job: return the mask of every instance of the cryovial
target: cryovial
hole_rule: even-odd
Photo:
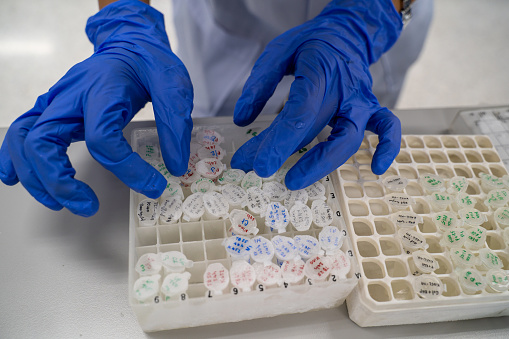
[[[382,182],[383,184],[389,192],[401,192],[404,190],[408,183],[408,179],[402,176],[398,175],[393,175],[386,177]]]
[[[297,246],[293,238],[278,235],[272,238],[272,244],[273,244],[278,265],[282,265],[284,261],[299,260],[300,258],[299,252]]]
[[[445,190],[445,185],[444,178],[443,180],[440,176],[433,174],[425,174],[419,178],[419,181],[422,187],[429,193],[437,192],[441,192]]]
[[[324,256],[320,255],[315,255],[308,259],[305,264],[304,268],[304,272],[307,277],[312,281],[322,281],[326,279],[329,275],[331,270],[331,263],[329,257]]]
[[[178,183],[180,183],[180,181],[179,177],[173,176],[167,168],[164,162],[158,162],[154,167],[164,176],[167,181],[172,181]]]
[[[478,270],[471,268],[467,268],[458,270],[457,271],[458,280],[463,290],[467,294],[474,294],[484,289],[486,285],[484,278]]]
[[[465,242],[466,240],[466,230],[462,228],[454,228],[444,232],[442,235],[442,240],[441,238],[440,244],[449,248],[461,248]]]
[[[243,170],[239,169],[233,169],[229,168],[231,169],[226,169],[223,173],[222,178],[218,179],[218,183],[223,184],[229,184],[240,185],[243,179],[246,174]]]
[[[202,192],[200,193],[205,193],[218,190],[215,184],[211,179],[205,178],[201,178],[191,184],[191,192],[193,193]]]
[[[455,213],[448,211],[444,211],[442,212],[436,213],[432,215],[432,219],[436,226],[443,232],[447,231],[454,228],[458,227],[462,224],[458,218],[457,218]]]
[[[269,198],[271,201],[280,202],[284,200],[288,195],[288,189],[282,184],[278,182],[272,181],[267,182],[263,183],[262,190]]]
[[[496,253],[488,248],[483,248],[479,250],[478,255],[479,261],[476,267],[479,270],[484,271],[492,269],[499,269],[503,267],[503,263],[502,262]]]
[[[293,207],[296,202],[299,201],[304,204],[307,204],[308,198],[308,194],[306,190],[304,189],[300,189],[302,190],[290,191],[289,192],[289,193],[285,199],[284,202],[285,207],[289,210]]]
[[[180,182],[168,181],[167,185],[161,196],[162,198],[169,197],[177,197],[181,200],[185,199],[184,198],[184,195]]]
[[[196,170],[195,164],[189,163],[188,168],[185,174],[180,177],[179,177],[182,184],[187,187],[200,178],[200,175]]]
[[[476,250],[480,249],[484,246],[486,242],[487,230],[484,228],[480,226],[476,226],[470,228],[465,231],[466,239],[463,245],[466,248],[472,250]]]
[[[509,208],[507,207],[499,207],[494,213],[494,219],[496,223],[499,227],[503,229],[508,228],[509,224]]]
[[[153,226],[156,224],[160,214],[159,202],[155,200],[151,199],[143,199],[139,204],[137,210],[137,214],[140,226]]]
[[[232,260],[242,260],[249,261],[250,257],[250,253],[252,246],[251,239],[245,236],[236,235],[225,239],[222,244],[225,248],[226,252],[228,253]]]
[[[419,224],[423,223],[423,218],[419,215],[412,211],[399,211],[391,215],[391,219],[395,225],[399,228],[414,228]]]
[[[398,236],[404,249],[410,252],[421,249],[427,249],[428,245],[425,238],[419,233],[411,229],[400,229],[398,232]]]
[[[481,180],[481,187],[485,193],[495,189],[501,189],[505,188],[505,186],[503,180],[493,175],[481,172],[478,175]]]
[[[166,197],[162,199],[160,207],[160,213],[159,220],[161,224],[171,224],[175,223],[179,221],[182,215],[182,208],[183,204],[181,199],[178,197]]]
[[[199,161],[196,165],[196,172],[204,177],[212,180],[216,180],[221,174],[226,167],[220,160],[213,158],[206,158]]]
[[[438,278],[434,276],[430,275],[421,275],[414,278],[414,287],[417,294],[420,298],[427,299],[433,299],[438,297],[442,295],[444,288],[442,281]]]
[[[133,287],[134,292],[134,296],[138,301],[142,303],[147,302],[151,300],[157,296],[159,289],[159,281],[161,278],[161,276],[157,274],[158,275],[147,276],[143,276],[136,280]]]
[[[286,228],[289,222],[288,212],[282,204],[278,202],[271,202],[267,207],[265,214],[265,225],[271,229],[271,231],[277,231],[278,233],[282,233],[286,231]]]
[[[231,282],[234,287],[234,294],[239,292],[235,292],[235,288],[242,290],[244,292],[249,292],[256,279],[256,273],[254,269],[250,264],[245,261],[234,261],[230,269],[230,278]]]
[[[306,235],[298,235],[294,237],[295,244],[297,245],[298,253],[302,259],[307,260],[314,255],[322,253],[318,240],[312,236]]]
[[[284,261],[281,267],[282,276],[285,283],[292,284],[296,284],[302,281],[304,277],[304,270],[305,262],[300,259],[297,260]]]
[[[290,163],[286,163],[281,166],[281,167],[275,174],[275,181],[280,182],[284,182],[285,178],[286,175],[293,165],[288,164]]]
[[[281,286],[283,282],[281,268],[277,265],[273,263],[269,263],[267,266],[261,263],[253,263],[253,267],[256,273],[256,278],[258,283],[267,286],[272,286],[276,285]]]
[[[154,253],[146,253],[141,256],[138,260],[135,267],[136,272],[141,276],[154,275],[159,273],[161,269],[162,265],[159,255]]]
[[[198,154],[198,150],[203,147],[202,145],[195,142],[196,141],[191,141],[190,146],[190,154],[189,163],[194,164],[195,164],[200,160],[201,160]]]
[[[184,272],[186,268],[190,268],[193,267],[193,261],[187,259],[187,257],[182,253],[178,251],[171,251],[167,252],[161,253],[160,254],[161,261],[166,273],[179,273]]]
[[[289,219],[294,228],[298,231],[307,231],[310,227],[313,220],[313,215],[311,209],[300,201],[297,201],[289,211]]]
[[[393,212],[395,212],[406,209],[414,204],[415,204],[415,200],[411,197],[408,195],[404,193],[390,193],[385,195],[384,199],[388,204],[391,208]]]
[[[478,210],[474,208],[468,207],[469,208],[464,208],[458,211],[458,215],[459,214],[461,219],[466,227],[478,226],[484,223],[487,219],[485,215]]]
[[[248,171],[242,179],[241,183],[241,187],[245,190],[247,190],[252,187],[262,188],[262,178],[257,175],[254,171]]]
[[[308,199],[309,201],[320,200],[326,200],[325,196],[326,192],[325,186],[321,183],[320,182],[316,182],[311,185],[305,188],[305,190],[308,194]]]
[[[495,189],[497,190],[492,190],[488,193],[485,201],[484,202],[486,206],[491,207],[495,209],[501,207],[506,206],[509,200],[509,191],[505,189]]]
[[[241,187],[234,184],[225,184],[221,189],[222,194],[229,204],[230,208],[244,208],[247,204],[247,192]]]
[[[439,265],[437,261],[428,252],[421,250],[412,253],[412,256],[413,260],[418,272],[422,274],[432,273],[433,272],[439,268]]]
[[[225,150],[218,145],[208,145],[200,148],[197,152],[198,156],[201,160],[209,158],[214,158],[220,160],[222,160],[225,154],[226,154]]]
[[[438,192],[434,192],[426,197],[431,206],[434,212],[440,212],[445,210],[450,206],[453,201],[453,197],[450,195],[446,193]]]
[[[188,272],[184,272],[182,273],[172,273],[166,276],[161,286],[161,292],[166,296],[165,300],[168,300],[175,296],[179,296],[183,294],[188,290],[189,284],[189,279],[191,278],[191,274]],[[185,299],[185,295],[184,298],[180,297],[178,299],[180,300]]]
[[[182,219],[189,222],[192,221],[198,221],[202,217],[205,212],[205,209],[203,199],[203,193],[194,193],[187,197],[184,202],[182,207],[183,215]]]
[[[216,131],[211,129],[201,129],[203,130],[199,130],[196,134],[195,139],[199,144],[204,145],[218,145],[224,142],[224,137]]]
[[[229,285],[229,273],[227,269],[223,264],[219,263],[213,263],[208,265],[205,271],[203,279],[204,279],[204,284],[206,288],[210,291],[209,296],[215,295],[219,295],[223,294],[223,290]]]
[[[505,271],[501,269],[492,269],[487,272],[486,275],[487,290],[494,292],[504,292],[508,290],[509,284],[509,277]]]
[[[333,221],[333,213],[332,209],[325,201],[321,200],[314,200],[311,205],[311,209],[313,216],[313,221],[316,226],[320,227],[324,227],[330,225]]]
[[[351,262],[348,256],[347,256],[343,251],[339,250],[329,257],[331,264],[331,278],[334,274],[338,280],[342,280],[347,279],[347,275],[350,271],[351,267]]]
[[[235,209],[230,212],[229,217],[229,221],[230,219],[232,225],[231,230],[232,235],[242,235],[242,236],[251,234],[255,235],[260,231],[257,227],[257,222],[253,215],[252,215],[246,211],[242,210]]]
[[[447,193],[452,194],[456,194],[465,193],[468,188],[468,183],[467,179],[463,176],[455,176],[448,181],[448,184]]]
[[[477,199],[470,195],[464,192],[462,192],[457,195],[453,201],[453,202],[452,206],[455,211],[457,211],[464,208],[470,207],[474,207],[477,202]]]
[[[270,204],[270,200],[263,192],[259,187],[251,187],[247,189],[247,207],[250,213],[256,216],[264,216],[268,206]]]
[[[208,220],[215,220],[221,218],[223,219],[228,217],[229,213],[229,205],[227,201],[221,193],[212,191],[213,192],[208,192],[203,194],[203,204],[205,208],[205,212],[204,217]]]
[[[335,226],[325,226],[320,232],[318,237],[321,248],[325,251],[326,255],[331,255],[340,250],[343,243],[344,237],[343,233]]]
[[[464,268],[470,268],[476,266],[478,263],[478,259],[475,255],[474,253],[469,250],[460,248],[451,248],[449,252],[450,256],[451,259],[455,267]]]
[[[273,256],[274,258],[275,251],[274,247],[271,241],[266,238],[262,236],[257,236],[250,240],[252,247],[250,251],[250,255],[253,260],[258,263],[267,264],[271,263]]]

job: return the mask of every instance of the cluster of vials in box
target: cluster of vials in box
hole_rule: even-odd
[[[479,176],[482,190],[486,193],[485,201],[478,201],[474,196],[467,194],[468,182],[465,177],[457,176],[447,180],[435,174],[424,174],[419,177],[419,183],[427,194],[426,198],[433,210],[432,219],[439,231],[440,245],[448,250],[459,283],[466,294],[474,294],[485,289],[495,292],[507,292],[509,285],[509,275],[502,269],[503,263],[495,252],[486,246],[487,229],[481,226],[488,221],[487,214],[474,207],[484,205],[487,210],[493,211],[493,220],[504,232],[505,243],[509,243],[509,176],[499,178],[493,175],[480,172]],[[385,200],[394,212],[391,217],[394,224],[398,227],[397,236],[406,252],[412,255],[416,270],[414,285],[417,294],[423,298],[432,298],[440,296],[443,292],[443,283],[438,277],[428,274],[440,268],[436,259],[426,251],[428,245],[424,236],[415,230],[423,221],[423,217],[408,209],[416,202],[412,197],[402,192],[409,181],[405,177],[394,175],[384,178],[383,183],[389,193],[385,195]]]
[[[350,260],[341,249],[345,234],[333,222],[333,211],[326,201],[326,188],[320,181],[302,190],[290,191],[284,185],[284,178],[291,166],[288,162],[270,178],[261,178],[253,171],[246,173],[242,170],[229,168],[222,162],[226,152],[221,146],[224,139],[216,130],[204,129],[197,132],[191,143],[191,152],[188,171],[181,177],[172,176],[160,158],[156,156],[158,146],[154,144],[145,144],[139,154],[163,174],[168,182],[166,189],[159,199],[145,199],[139,202],[137,212],[140,228],[179,223],[185,228],[187,223],[202,220],[229,220],[231,226],[222,244],[231,262],[229,269],[219,262],[212,263],[207,266],[203,275],[203,280],[208,296],[221,295],[229,286],[234,294],[251,291],[256,281],[259,288],[274,287],[288,288],[291,284],[311,283],[329,280],[344,280],[350,269]],[[175,299],[185,300],[191,273],[185,270],[194,265],[180,250],[159,253],[146,253],[139,258],[135,268],[140,277],[134,284],[134,296],[140,302],[152,301],[161,292],[166,300]],[[299,232],[306,232],[313,225],[321,229],[317,237],[307,234],[298,234],[293,237],[287,236],[290,228]],[[271,236],[256,235],[263,229]],[[161,269],[165,275],[162,280]]]

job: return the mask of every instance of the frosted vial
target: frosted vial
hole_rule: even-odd
[[[232,184],[225,184],[222,188],[222,194],[229,204],[230,208],[244,208],[247,203],[247,198],[248,196],[246,191],[239,186]]]
[[[176,197],[181,200],[185,199],[184,198],[184,195],[180,182],[168,181],[167,185],[161,196],[162,198],[171,197]]]
[[[221,174],[226,167],[220,160],[212,158],[206,158],[199,161],[196,165],[196,171],[202,176],[209,179],[216,180]]]
[[[431,174],[425,174],[419,178],[419,181],[421,185],[428,193],[437,192],[441,192],[445,190],[445,184],[444,179],[437,175]]]
[[[471,268],[461,269],[461,270],[457,271],[458,280],[463,290],[466,294],[474,294],[484,289],[486,285],[484,278],[478,270]]]
[[[228,217],[229,213],[229,205],[227,201],[220,192],[208,192],[203,194],[203,204],[205,208],[205,219],[210,220],[215,220],[221,218],[223,219]]]
[[[161,292],[166,296],[166,300],[172,299],[171,297],[179,295],[179,296],[187,291],[189,286],[189,280],[191,275],[188,271],[183,273],[172,273],[166,276],[161,286]]]
[[[160,156],[160,150],[159,146],[156,142],[150,141],[146,141],[141,144],[138,149],[138,152],[142,159],[149,163],[150,165],[156,164],[160,161],[161,157]]]
[[[468,194],[463,192],[464,193],[459,193],[455,198],[452,205],[453,209],[457,211],[464,208],[469,207],[474,207],[477,202],[477,199],[472,196]]]
[[[311,210],[313,214],[313,223],[318,227],[324,227],[330,225],[333,221],[333,213],[332,209],[325,201],[321,200],[314,200],[311,206]]]
[[[307,260],[311,257],[322,252],[320,248],[320,245],[317,239],[312,236],[306,235],[298,235],[294,237],[295,244],[297,245],[298,253],[302,259]]]
[[[182,208],[183,204],[181,199],[178,197],[166,197],[162,199],[160,207],[160,213],[159,220],[161,224],[173,224],[179,221],[182,215]]]
[[[230,212],[229,219],[232,225],[231,228],[231,233],[235,235],[241,235],[243,236],[253,234],[251,235],[255,235],[260,231],[257,227],[257,222],[253,215],[252,215],[246,211],[242,210],[235,209]]]
[[[139,258],[136,264],[135,269],[137,273],[141,276],[145,276],[158,274],[160,272],[162,265],[159,255],[154,253],[146,253]]]
[[[189,163],[194,164],[201,160],[198,154],[198,150],[203,147],[202,145],[193,141],[190,144],[190,154]]]
[[[252,246],[251,239],[245,236],[234,235],[228,238],[224,239],[223,243],[222,243],[226,251],[230,256],[232,260],[242,260],[249,261],[250,257],[250,253]]]
[[[465,242],[466,240],[466,230],[462,228],[454,228],[444,232],[442,235],[442,240],[441,238],[440,244],[449,248],[461,248]]]
[[[469,227],[478,226],[484,223],[487,219],[485,215],[478,210],[474,208],[468,207],[470,208],[464,208],[458,211],[458,213],[465,226]]]
[[[505,188],[505,186],[503,180],[493,175],[482,172],[481,171],[478,175],[481,180],[481,188],[486,192],[488,192],[495,189],[501,189]]]
[[[419,215],[412,211],[399,211],[397,212],[392,214],[391,217],[392,222],[399,228],[414,228],[419,224],[423,223],[423,218]]]
[[[494,213],[494,219],[496,223],[499,227],[503,229],[508,228],[509,224],[509,208],[507,207],[499,207]]]
[[[203,193],[194,193],[187,197],[184,202],[182,207],[183,215],[182,219],[189,222],[194,221],[198,221],[202,217],[205,212],[205,209],[203,201]]]
[[[410,229],[400,229],[398,232],[398,236],[404,249],[410,252],[421,249],[426,249],[428,246],[424,237],[419,233],[414,230]]]
[[[277,265],[273,263],[266,265],[259,263],[252,264],[256,274],[256,279],[258,283],[267,286],[272,286],[277,285],[281,286],[283,282],[281,268]]]
[[[272,181],[267,182],[263,183],[262,190],[269,198],[272,201],[280,202],[284,200],[288,195],[288,189],[282,184],[278,182]]]
[[[206,288],[210,291],[211,295],[222,295],[224,290],[229,284],[229,273],[227,269],[223,264],[219,263],[214,263],[208,265],[205,271],[203,279],[204,279],[204,284]]]
[[[343,280],[347,279],[347,275],[351,269],[351,262],[349,258],[343,251],[340,250],[330,256],[328,256],[330,260],[331,270],[330,276],[335,275],[338,280]]]
[[[420,298],[427,299],[434,299],[441,296],[443,292],[444,288],[442,281],[438,278],[434,276],[430,275],[421,275],[414,278],[414,287],[417,294]]]
[[[179,177],[182,184],[187,187],[200,178],[200,173],[196,172],[196,168],[194,164],[190,163],[189,162],[188,168],[185,174],[180,177]]]
[[[304,273],[305,261],[298,259],[300,260],[296,260],[286,261],[282,263],[281,270],[284,283],[292,284],[296,284],[302,281],[304,277]]]
[[[216,131],[211,129],[202,129],[204,130],[199,130],[196,135],[195,139],[199,144],[204,145],[217,145],[221,144],[224,140],[224,137]]]
[[[167,168],[164,162],[158,162],[154,167],[164,176],[167,181],[171,181],[173,182],[180,183],[180,181],[179,177],[173,176]]]
[[[256,262],[264,264],[269,264],[274,256],[275,252],[274,246],[271,241],[266,238],[262,236],[255,236],[251,241],[252,248],[250,251],[250,255],[252,259]]]
[[[161,278],[161,276],[157,274],[158,275],[146,276],[141,277],[135,281],[133,286],[134,296],[138,301],[143,303],[147,302],[156,297],[159,291],[159,281]]]
[[[304,272],[307,277],[313,281],[322,281],[326,279],[329,275],[331,270],[331,264],[329,258],[321,255],[315,255],[307,260],[304,267]]]
[[[245,292],[249,292],[256,279],[256,273],[254,269],[250,264],[245,261],[234,261],[230,269],[230,279],[233,286]]]
[[[425,251],[420,250],[412,253],[412,257],[415,265],[419,273],[424,274],[432,273],[433,272],[439,268],[439,264],[438,263],[429,253]]]
[[[276,257],[278,265],[282,265],[283,261],[299,260],[300,258],[299,252],[296,244],[293,238],[282,236],[276,235],[278,236],[273,237],[271,241],[274,247]]]
[[[397,175],[392,175],[387,177],[382,181],[382,182],[385,187],[391,192],[402,192],[406,187],[408,183],[408,179],[404,177]]]
[[[487,272],[485,277],[487,285],[487,290],[494,292],[504,292],[508,290],[509,286],[509,277],[505,271],[501,269],[492,269]]]
[[[415,204],[415,200],[411,197],[408,195],[404,193],[390,193],[385,195],[384,199],[388,204],[391,208],[393,212],[406,209],[410,206],[414,204]]]
[[[451,259],[455,267],[464,268],[468,268],[476,266],[478,263],[478,259],[475,255],[474,253],[469,250],[460,248],[451,248],[449,252],[450,256]]]
[[[325,196],[326,192],[325,186],[321,183],[320,182],[316,182],[311,185],[305,188],[305,189],[308,194],[308,200],[312,201],[317,200],[326,200]]]
[[[300,201],[297,201],[289,211],[289,218],[290,222],[297,231],[307,231],[310,227],[313,220],[313,215],[311,209]]]
[[[191,192],[193,193],[202,192],[200,193],[205,193],[218,190],[215,184],[211,179],[205,178],[201,178],[191,184]]]
[[[275,181],[282,182],[284,182],[286,175],[293,165],[286,163],[281,166],[281,167],[275,174]]]
[[[466,230],[466,240],[464,244],[464,247],[471,250],[477,250],[485,246],[486,241],[487,231],[486,229],[480,226],[476,226],[470,228]]]
[[[168,252],[160,253],[161,262],[166,272],[175,273],[179,273],[184,272],[186,268],[189,268],[193,266],[193,261],[187,259],[187,257],[182,253],[178,251],[170,251]]]
[[[321,248],[325,251],[326,255],[331,255],[340,250],[344,240],[344,236],[342,232],[335,226],[325,226],[320,232],[318,237]]]
[[[160,213],[159,202],[155,200],[151,199],[143,199],[139,204],[137,210],[137,214],[140,226],[146,227],[147,226],[154,226],[159,218]]]
[[[468,188],[468,182],[466,178],[462,176],[455,176],[448,181],[448,184],[447,193],[452,194],[458,194],[466,192]]]
[[[503,263],[495,252],[487,248],[482,248],[478,253],[479,262],[476,268],[483,271],[494,269],[500,269],[503,267]]]
[[[240,185],[243,179],[246,174],[243,170],[239,169],[226,169],[223,173],[222,177],[217,181],[221,184],[229,184]]]
[[[258,216],[263,215],[264,217],[268,206],[270,204],[270,200],[263,192],[259,187],[250,187],[247,191],[247,207],[250,213]]]
[[[198,156],[201,160],[209,158],[214,158],[220,160],[222,160],[225,154],[226,154],[225,150],[218,145],[206,145],[208,146],[204,146],[197,151]]]
[[[249,171],[243,178],[241,182],[241,187],[245,190],[247,190],[252,187],[262,188],[262,178],[257,175],[254,171]]]
[[[434,211],[437,212],[443,211],[447,209],[451,204],[453,200],[452,196],[446,193],[439,192],[435,192],[426,197],[431,206]]]
[[[307,204],[308,198],[308,194],[306,190],[304,189],[300,189],[302,190],[290,191],[289,190],[288,196],[285,198],[284,203],[285,207],[289,210],[293,207],[295,203],[299,201],[300,202],[304,204]]]
[[[507,205],[507,204],[509,200],[509,191],[505,189],[495,189],[497,190],[492,190],[488,193],[485,201],[484,202],[486,206],[494,208],[498,208]]]
[[[279,202],[271,202],[267,207],[265,215],[265,225],[273,230],[277,231],[278,233],[282,233],[286,231],[286,228],[289,223],[289,217],[287,209]]]
[[[457,227],[461,224],[455,213],[448,211],[444,211],[442,212],[436,213],[432,215],[432,219],[436,226],[443,232],[444,232]]]

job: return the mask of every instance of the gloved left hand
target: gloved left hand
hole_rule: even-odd
[[[385,172],[399,152],[401,139],[401,128],[399,120],[387,108],[381,108],[371,90],[372,82],[368,67],[395,43],[402,28],[402,22],[390,0],[365,1],[347,0],[337,0],[331,2],[317,17],[288,31],[270,42],[256,63],[235,108],[234,121],[238,126],[246,126],[255,120],[283,76],[294,73],[295,78],[290,91],[289,99],[270,127],[243,145],[234,155],[231,162],[232,167],[248,171],[252,169],[261,177],[268,177],[277,171],[289,156],[313,140],[328,123],[333,129],[328,139],[309,150],[287,174],[285,180],[287,187],[293,190],[304,188],[336,169],[358,150],[366,129],[378,134],[380,140],[373,158],[371,168],[376,175]]]

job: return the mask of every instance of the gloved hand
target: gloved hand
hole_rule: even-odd
[[[73,67],[45,94],[38,98],[34,107],[16,120],[10,127],[0,150],[0,178],[6,185],[13,185],[20,181],[30,194],[42,204],[54,210],[59,210],[64,206],[77,215],[88,216],[95,214],[99,206],[98,198],[89,186],[74,178],[75,172],[66,153],[71,142],[84,140],[92,156],[132,189],[152,198],[158,198],[165,189],[166,180],[159,172],[134,153],[122,134],[122,130],[134,116],[148,101],[152,101],[164,161],[173,175],[182,175],[187,170],[192,123],[190,116],[192,108],[193,93],[190,78],[182,62],[172,53],[165,30],[163,16],[150,6],[134,0],[122,0],[107,6],[88,20],[86,32],[96,52],[89,58]]]
[[[284,75],[295,74],[288,100],[283,109],[268,128],[242,146],[233,156],[232,167],[248,171],[252,169],[260,176],[267,177],[277,171],[290,155],[310,142],[328,123],[333,129],[328,139],[312,148],[290,169],[285,179],[286,186],[293,190],[304,188],[336,169],[358,150],[366,129],[379,135],[380,142],[373,157],[371,166],[374,173],[381,174],[385,172],[399,152],[401,137],[400,121],[387,109],[381,107],[372,92],[372,81],[368,66],[373,63],[396,42],[402,27],[402,22],[390,0],[364,1],[338,0],[332,2],[315,18],[286,32],[270,42],[255,64],[235,108],[234,121],[238,126],[246,126],[254,121]]]

